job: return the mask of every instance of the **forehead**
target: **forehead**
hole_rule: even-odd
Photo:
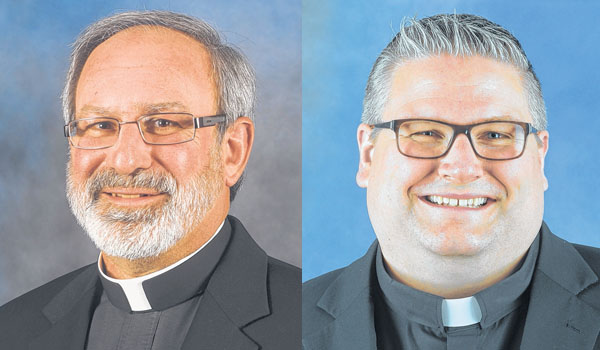
[[[203,45],[185,34],[167,28],[152,26],[136,26],[117,33],[94,49],[84,65],[76,89],[76,109],[82,108],[84,104],[100,105],[113,104],[126,108],[128,104],[143,104],[149,102],[159,103],[178,101],[187,104],[185,96],[214,96],[215,85],[210,55]]]
[[[85,62],[83,70],[88,72],[117,64],[125,67],[129,65],[133,67],[151,63],[161,63],[167,61],[171,64],[196,66],[207,64],[206,60],[210,58],[208,51],[201,43],[183,33],[171,29],[158,26],[136,26],[117,33],[96,47]]]
[[[470,123],[491,118],[503,117],[523,121],[531,121],[521,74],[514,66],[481,56],[461,57],[441,55],[404,62],[396,68],[392,75],[390,92],[384,113],[384,120],[398,119],[408,117],[419,117],[444,120],[457,123]]]

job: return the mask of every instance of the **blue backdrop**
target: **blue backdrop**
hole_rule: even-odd
[[[550,146],[546,162],[546,174],[549,180],[549,189],[546,193],[545,219],[555,234],[570,241],[600,247],[600,236],[594,222],[598,214],[600,193],[596,179],[599,172],[600,90],[599,54],[600,30],[598,26],[599,2],[517,1],[383,1],[363,2],[304,0],[302,21],[303,115],[302,168],[303,279],[307,280],[323,273],[346,265],[363,254],[375,237],[367,214],[365,190],[357,187],[355,180],[358,158],[355,134],[360,118],[365,84],[374,60],[398,30],[403,16],[415,16],[420,18],[439,13],[471,13],[483,16],[505,27],[520,40],[541,81],[549,120]]]

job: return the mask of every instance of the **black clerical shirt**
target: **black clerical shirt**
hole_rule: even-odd
[[[411,349],[425,349],[429,350],[446,349],[518,349],[520,345],[528,303],[528,288],[534,271],[539,249],[539,234],[531,245],[519,269],[503,280],[475,294],[474,296],[481,311],[481,319],[479,323],[457,327],[449,327],[444,324],[442,313],[442,304],[443,298],[414,289],[393,279],[386,270],[379,246],[376,255],[376,272],[378,283],[374,299],[375,311],[375,325],[378,349],[386,350]]]
[[[171,266],[144,277],[131,280],[115,280],[108,277],[102,271],[103,267],[99,259],[99,273],[103,288],[103,294],[92,318],[86,346],[86,350],[164,350],[179,349],[182,345],[193,320],[203,292],[231,237],[231,225],[226,219],[221,228],[206,245],[194,253]]]

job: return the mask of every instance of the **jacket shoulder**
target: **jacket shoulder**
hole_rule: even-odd
[[[584,245],[574,244],[573,245],[579,253],[584,259],[596,274],[600,276],[600,248],[593,247]]]
[[[572,244],[588,265],[599,278],[600,278],[600,248],[576,244]],[[580,296],[582,300],[591,305],[598,310],[600,310],[600,279],[595,283],[594,283],[581,292]]]
[[[268,271],[267,275],[268,295],[270,314],[245,327],[244,331],[251,336],[254,341],[261,345],[265,349],[288,349],[292,350],[301,348],[301,269],[271,257],[267,257],[267,266]]]
[[[295,326],[299,327],[300,323],[301,297],[302,299],[301,288],[301,269],[273,258],[269,257],[268,272],[269,295],[273,315],[277,317],[279,314],[285,317],[290,317],[290,319],[298,322]],[[290,327],[294,325],[290,324]]]
[[[277,259],[269,256],[268,258],[269,274],[272,277],[283,280],[290,283],[296,282],[296,286],[300,286],[301,276],[301,269],[295,266]]]
[[[313,305],[316,305],[319,299],[325,291],[338,276],[343,272],[345,268],[339,268],[341,269],[334,270],[314,278],[303,283],[302,289],[303,299],[303,308]]]
[[[268,275],[269,295],[274,315],[279,312],[290,315],[295,314],[300,316],[300,307],[302,295],[301,292],[301,269],[285,262],[269,257],[268,260]]]
[[[329,287],[339,276],[346,268],[342,268],[327,273],[305,282],[302,287],[302,333],[305,335],[311,334],[320,329],[332,321],[332,316],[323,310],[317,305],[322,296]]]
[[[84,271],[91,268],[94,268],[95,264],[91,264],[66,274],[55,279],[14,299],[0,307],[0,342],[0,348],[18,348],[35,336],[51,324],[43,314],[43,309],[63,288]]]

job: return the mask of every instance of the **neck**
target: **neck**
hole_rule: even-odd
[[[451,257],[439,256],[430,256],[414,259],[410,262],[404,262],[399,259],[394,260],[392,254],[387,254],[382,246],[384,262],[387,272],[396,280],[406,285],[421,291],[448,299],[456,299],[471,296],[497,283],[507,277],[515,271],[526,254],[527,250],[512,259],[505,260],[501,265],[497,256],[455,256]],[[387,259],[390,255],[392,259]]]
[[[172,247],[157,256],[133,260],[109,255],[102,252],[102,259],[104,264],[105,272],[109,277],[120,279],[125,279],[143,276],[162,269],[182,259],[196,251],[206,243],[212,236],[226,217],[229,210],[229,195],[228,191],[221,191],[227,193],[219,196],[214,205],[206,214],[204,219],[195,229],[188,233]]]

